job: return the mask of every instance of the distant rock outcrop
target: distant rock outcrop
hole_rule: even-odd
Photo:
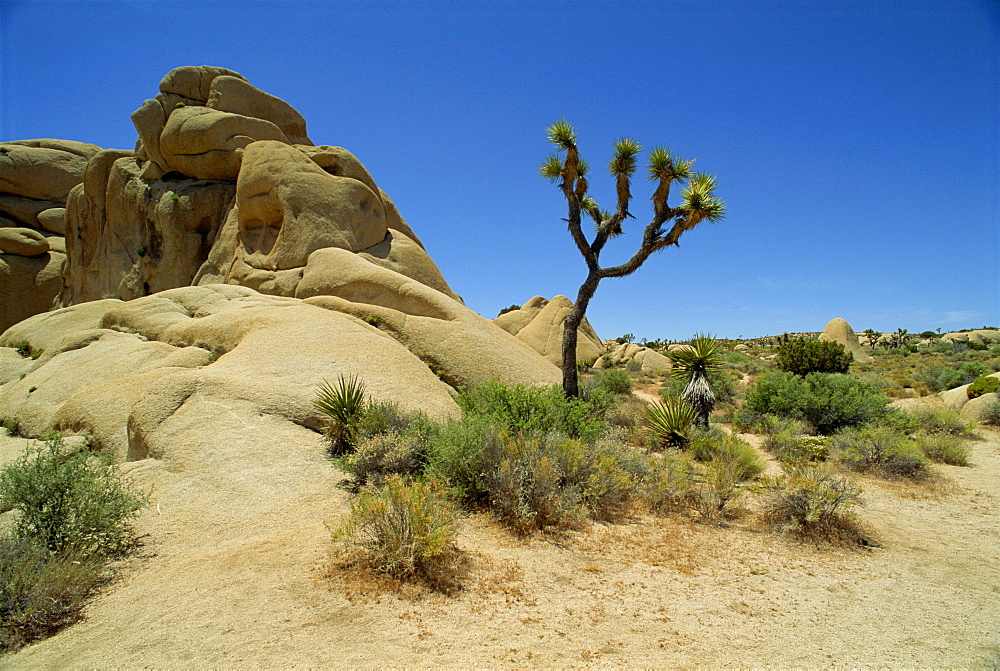
[[[826,324],[819,338],[820,341],[836,342],[844,346],[847,351],[851,353],[856,361],[863,362],[868,362],[872,361],[872,357],[863,349],[856,334],[848,322],[841,318],[834,318]]]
[[[672,367],[672,361],[666,356],[650,348],[633,343],[621,343],[613,351],[599,359],[595,368],[605,368],[617,365],[626,365],[632,361],[639,366],[641,371],[648,373],[669,371]]]
[[[562,343],[564,323],[573,305],[569,298],[557,294],[551,301],[539,296],[533,297],[518,309],[502,314],[493,320],[495,324],[527,344],[557,366],[562,364]],[[604,353],[605,347],[585,316],[578,330],[577,361],[588,361],[593,362]]]

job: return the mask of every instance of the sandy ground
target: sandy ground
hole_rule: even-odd
[[[147,538],[144,554],[124,567],[116,581],[88,605],[84,620],[49,639],[0,660],[2,668],[137,667],[554,666],[794,666],[905,667],[992,666],[1000,665],[1000,433],[982,432],[986,440],[974,444],[971,468],[939,466],[933,486],[863,480],[867,505],[861,515],[885,545],[871,550],[822,549],[755,529],[749,517],[721,528],[675,519],[645,519],[622,525],[599,525],[559,537],[514,538],[480,515],[465,521],[459,541],[472,563],[462,591],[454,596],[392,590],[338,569],[329,559],[328,526],[344,516],[346,498],[318,443],[302,448],[305,434],[287,437],[300,446],[289,452],[252,452],[243,461],[222,459],[216,471],[180,471],[152,459],[125,466],[136,482],[155,485],[155,504],[140,521]],[[17,439],[2,439],[0,460],[18,451]]]

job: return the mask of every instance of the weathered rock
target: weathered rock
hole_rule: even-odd
[[[159,150],[167,168],[197,179],[220,180],[235,180],[240,171],[241,150],[253,142],[260,140],[270,140],[287,143],[285,136],[279,128],[269,121],[213,110],[206,107],[184,107],[172,111],[160,136]]]
[[[50,245],[44,236],[36,230],[28,228],[1,228],[0,233],[0,253],[24,256],[35,256],[49,251]]]
[[[139,135],[139,144],[137,148],[137,158],[152,164],[143,166],[143,178],[149,181],[154,181],[167,172],[167,163],[161,154],[159,149],[160,137],[166,124],[167,114],[159,100],[146,99],[140,108],[131,113],[131,119]]]
[[[279,128],[291,144],[312,145],[306,133],[306,121],[299,112],[283,100],[258,89],[241,77],[221,75],[212,80],[209,96],[206,104],[208,108],[269,121]]]
[[[72,141],[41,139],[0,143],[0,192],[33,199],[53,201],[64,203],[70,190],[82,181],[88,158],[101,149],[97,146]]]
[[[672,366],[672,362],[669,358],[658,352],[649,348],[644,347],[632,356],[632,361],[638,363],[642,372],[647,373],[663,373],[671,370]]]
[[[998,393],[992,392],[980,396],[974,399],[969,399],[962,407],[960,411],[961,417],[968,420],[979,421],[986,406],[992,404],[998,397]]]
[[[67,242],[70,259],[63,302],[67,305],[109,297],[128,299],[190,284],[202,263],[206,260],[231,204],[235,190],[233,183],[202,180],[159,180],[148,184],[140,177],[138,164],[130,157],[102,151],[88,168],[84,187],[72,193],[67,210]]]
[[[33,315],[53,309],[62,288],[62,274],[66,259],[66,254],[49,251],[36,256],[22,256],[11,254],[0,254],[0,330],[5,329]],[[20,230],[18,229],[0,229],[0,236],[6,230]]]
[[[3,194],[0,194],[0,214],[15,220],[18,227],[33,227],[38,225],[38,214],[50,209],[61,207],[61,203],[44,200],[38,200]]]
[[[39,213],[37,217],[38,224],[45,230],[56,233],[60,235],[65,235],[65,208],[50,208]]]
[[[873,359],[862,347],[856,334],[847,321],[841,318],[835,318],[826,324],[823,331],[819,337],[820,341],[836,342],[844,346],[847,351],[851,353],[856,361],[863,362],[869,362]]]
[[[532,298],[519,309],[508,312],[496,318],[494,323],[527,344],[554,364],[560,366],[562,362],[562,343],[564,323],[573,306],[572,302],[565,296],[557,295],[550,301],[538,296]],[[605,347],[585,316],[578,331],[577,361],[595,361],[605,352]]]
[[[211,86],[216,77],[223,76],[229,76],[243,79],[243,76],[236,72],[225,68],[214,66],[181,66],[170,71],[164,76],[159,85],[159,89],[162,93],[178,95],[190,100],[196,100],[204,103],[208,101],[211,93]]]

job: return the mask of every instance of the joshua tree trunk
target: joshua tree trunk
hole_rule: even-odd
[[[569,397],[579,397],[577,358],[578,330],[590,301],[596,290],[601,277],[597,273],[591,272],[579,291],[573,307],[564,322],[562,346],[562,377],[564,393]]]

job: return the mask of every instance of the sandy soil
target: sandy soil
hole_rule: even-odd
[[[127,465],[129,478],[156,485],[157,503],[140,521],[146,538],[145,556],[133,559],[111,586],[88,605],[85,620],[0,662],[2,668],[122,667],[567,666],[859,666],[904,667],[1000,665],[1000,433],[983,432],[985,440],[974,444],[972,468],[937,466],[939,477],[932,486],[863,480],[867,504],[861,515],[885,545],[871,550],[822,549],[754,529],[750,517],[721,528],[675,519],[598,526],[558,537],[514,538],[480,515],[466,520],[459,541],[473,565],[461,592],[453,596],[390,589],[336,568],[329,560],[329,525],[344,516],[346,496],[318,446],[268,461],[264,453],[254,454],[255,480],[224,459],[218,473],[192,475],[151,460]],[[249,491],[246,482],[261,483],[274,470],[274,491]],[[0,457],[12,454],[18,446],[0,440]]]

